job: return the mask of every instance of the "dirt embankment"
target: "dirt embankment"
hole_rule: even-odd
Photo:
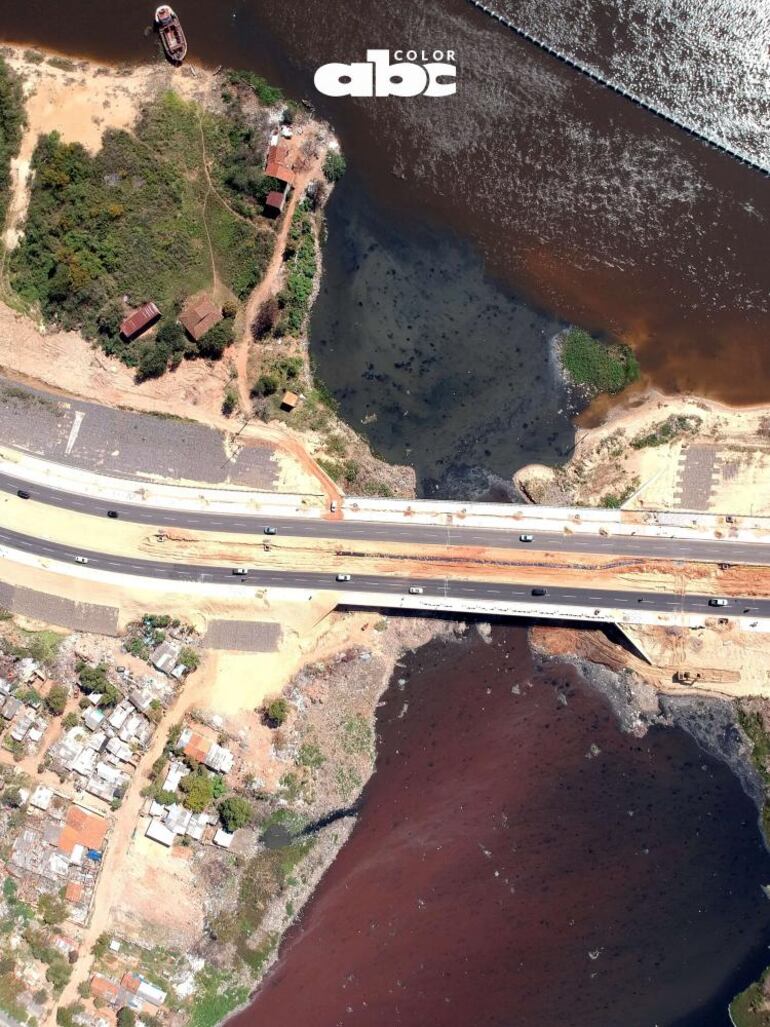
[[[531,501],[547,505],[620,506],[630,509],[687,509],[753,515],[770,514],[770,407],[734,408],[695,397],[669,397],[650,390],[643,395],[631,394],[624,405],[611,408],[607,420],[597,427],[579,429],[573,454],[562,468],[529,465],[516,472],[515,483]]]

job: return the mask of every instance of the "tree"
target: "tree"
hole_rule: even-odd
[[[267,397],[276,393],[280,384],[278,380],[273,374],[263,374],[258,379],[251,391],[252,398],[262,396]]]
[[[53,926],[62,923],[67,915],[67,906],[64,900],[57,896],[47,893],[43,893],[38,900],[38,910],[44,923],[49,926]]]
[[[254,340],[257,341],[261,340],[271,332],[278,318],[280,311],[279,304],[275,296],[270,296],[261,304],[256,314],[251,326],[251,333]]]
[[[232,323],[232,319],[223,319],[207,331],[198,342],[198,351],[200,356],[207,359],[220,359],[225,349],[233,343],[234,339]]]
[[[136,1013],[128,1007],[123,1007],[118,1011],[117,1020],[118,1027],[135,1027],[136,1021]]]
[[[148,341],[141,347],[136,376],[138,382],[162,376],[166,372],[172,352],[169,345],[161,342]]]
[[[68,696],[68,689],[63,685],[55,682],[51,687],[45,699],[46,705],[52,714],[59,716],[64,712]]]
[[[195,650],[190,647],[183,647],[180,652],[179,659],[180,663],[189,671],[194,671],[199,668],[200,660],[199,654]]]
[[[79,676],[79,683],[81,690],[87,694],[94,692],[103,693],[107,687],[108,681],[107,673],[108,669],[106,664],[102,662],[95,667],[92,667],[84,663],[80,663],[77,668]]]
[[[219,806],[220,819],[226,831],[232,832],[247,825],[253,817],[253,807],[249,801],[239,796],[232,796],[222,800]]]
[[[333,182],[339,181],[343,176],[347,169],[346,161],[343,155],[337,150],[330,150],[326,157],[323,167],[324,174],[328,181]]]
[[[98,937],[95,942],[92,949],[93,955],[97,958],[101,958],[107,953],[110,942],[110,935],[106,933],[102,933]]]
[[[73,711],[71,711],[63,717],[62,726],[66,729],[70,729],[78,725],[79,721],[79,716]]]
[[[278,727],[284,723],[287,718],[289,711],[289,705],[285,698],[280,697],[266,704],[263,709],[265,719],[270,727]]]
[[[16,786],[7,786],[2,793],[2,803],[6,806],[13,808],[19,808],[22,803],[22,797],[20,789]]]
[[[71,966],[65,962],[62,958],[57,956],[49,965],[46,972],[46,978],[53,986],[56,991],[61,991],[70,979],[72,971]]]
[[[228,386],[225,392],[222,405],[222,412],[226,417],[230,417],[235,410],[238,404],[238,394],[232,386]]]
[[[197,772],[186,775],[180,782],[180,788],[185,794],[183,801],[185,807],[195,813],[199,813],[206,809],[213,801],[214,793],[213,783],[205,772]]]

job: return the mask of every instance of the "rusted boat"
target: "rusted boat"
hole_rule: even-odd
[[[156,9],[155,22],[166,56],[172,63],[181,64],[187,53],[187,41],[179,19],[173,9],[167,5],[161,5]]]

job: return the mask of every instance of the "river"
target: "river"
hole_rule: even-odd
[[[536,1027],[652,1027],[728,1027],[727,1002],[765,967],[770,936],[770,906],[760,890],[770,874],[770,861],[756,828],[756,810],[726,765],[707,755],[681,729],[653,728],[643,739],[621,733],[605,700],[568,667],[533,667],[522,627],[496,627],[490,645],[473,631],[461,642],[434,642],[407,659],[378,713],[378,769],[364,792],[360,821],[283,947],[280,960],[248,1009],[232,1027],[295,1027],[311,1018],[315,1027],[355,1024],[359,1027]]]

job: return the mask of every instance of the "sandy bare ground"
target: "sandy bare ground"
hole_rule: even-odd
[[[712,512],[761,515],[770,513],[770,407],[736,408],[694,397],[670,397],[651,390],[641,396],[633,396],[626,405],[611,408],[607,421],[597,427],[579,430],[574,454],[563,470],[532,465],[517,472],[515,479],[537,503],[561,502],[591,506],[599,505],[605,496],[632,492],[623,507],[629,509],[671,509],[677,506],[677,488],[681,485],[680,464],[689,446],[711,447],[717,460],[708,508]],[[648,434],[670,417],[696,418],[699,424],[693,432],[683,432],[664,445],[635,448],[630,442]]]
[[[651,663],[609,639],[602,629],[586,629],[547,625],[540,625],[529,629],[536,648],[556,656],[572,657],[577,656],[617,671],[628,668],[663,692],[679,695],[708,694],[731,698],[770,697],[770,635],[741,632],[732,624],[693,629],[667,628],[655,626],[624,626],[624,631],[634,644],[638,644]],[[699,675],[694,685],[685,685],[676,680],[677,673],[683,670]]]

